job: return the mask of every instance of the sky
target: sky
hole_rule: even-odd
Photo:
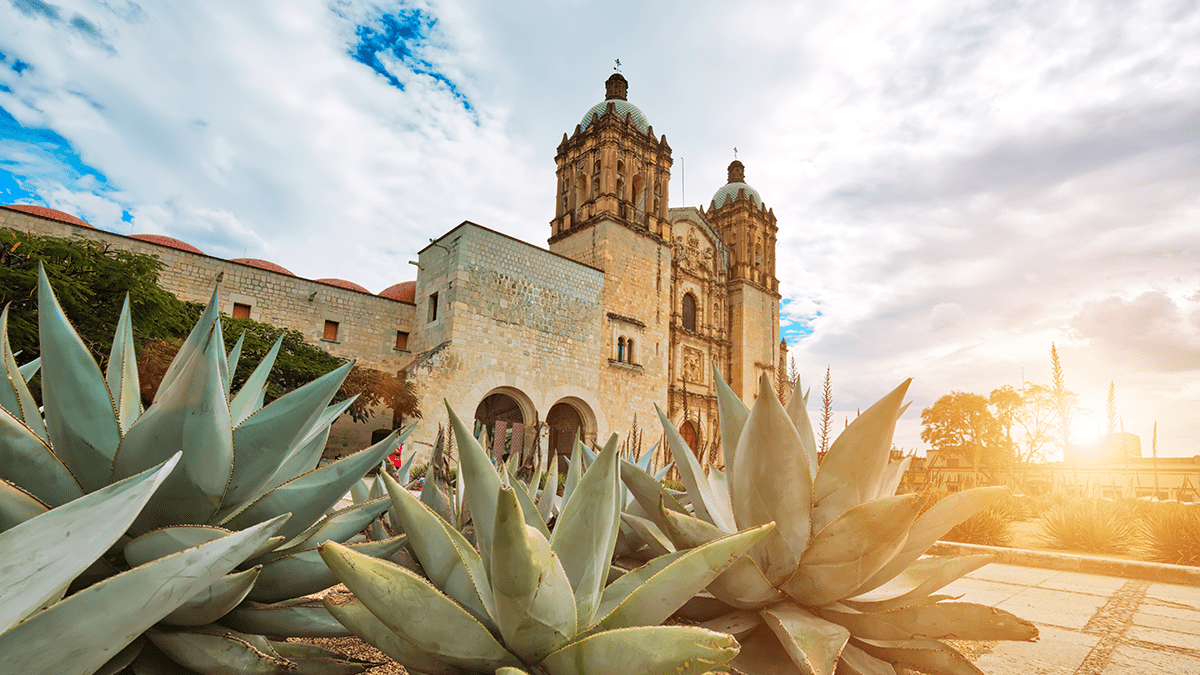
[[[848,419],[910,376],[912,406],[897,426],[896,445],[920,450],[920,411],[953,390],[987,394],[1000,386],[1050,382],[1050,346],[1060,353],[1067,386],[1079,395],[1076,437],[1102,431],[1110,382],[1124,429],[1140,435],[1146,456],[1157,421],[1159,456],[1200,455],[1200,25],[1200,1],[956,1],[804,3],[790,1],[556,2],[290,0],[271,2],[137,3],[126,0],[0,0],[0,202],[48,205],[120,234],[159,233],[179,238],[214,256],[266,258],[302,276],[348,278],[375,292],[416,275],[409,262],[428,242],[466,219],[543,246],[553,214],[556,146],[602,95],[617,58],[634,102],[673,149],[670,205],[707,206],[735,153],[778,221],[783,330],[806,388],[830,373],[837,421]]]

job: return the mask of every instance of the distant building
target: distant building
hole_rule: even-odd
[[[1031,494],[1061,492],[1107,498],[1150,498],[1156,496],[1159,500],[1200,501],[1200,455],[1189,457],[1142,457],[1140,437],[1131,433],[1105,434],[1091,442],[1070,445],[1065,453],[1066,461],[1033,464],[1021,471],[995,470],[982,470],[977,473],[973,464],[957,456],[928,451],[925,463],[918,470],[916,463],[909,473],[923,472],[911,478],[911,483],[955,491],[979,484],[1001,484],[1024,490]]]
[[[214,258],[183,242],[159,235],[124,236],[100,231],[68,213],[24,205],[0,206],[0,226],[50,235],[85,237],[114,247],[157,255],[166,265],[160,284],[181,299],[204,303],[221,277],[220,309],[227,315],[246,317],[297,330],[328,352],[392,372],[403,371],[416,382],[425,419],[412,441],[426,449],[435,439],[444,399],[464,418],[473,416],[499,445],[549,443],[556,451],[568,451],[575,434],[602,442],[609,433],[629,434],[634,425],[658,438],[657,404],[697,452],[703,464],[721,464],[713,366],[748,403],[755,397],[760,374],[778,381],[786,369],[786,344],[780,338],[775,215],[745,178],[745,167],[736,160],[728,166],[728,183],[715,192],[708,208],[668,208],[672,148],[628,99],[626,78],[616,73],[607,80],[605,100],[590,108],[557,148],[555,202],[547,250],[466,221],[419,251],[417,280],[401,282],[376,295],[348,280],[299,278],[280,265],[260,260]],[[376,428],[391,426],[390,413],[365,426],[339,423],[329,443],[334,451],[358,449]]]

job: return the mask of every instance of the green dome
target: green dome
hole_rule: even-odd
[[[609,103],[614,104],[616,114],[623,120],[628,113],[631,122],[643,133],[647,133],[649,125],[646,117],[639,108],[625,100],[617,99],[609,99],[591,107],[583,117],[580,124],[581,129],[585,130],[593,120],[603,114]]]
[[[724,204],[726,199],[736,199],[739,190],[743,189],[746,191],[746,195],[754,201],[756,206],[761,208],[763,204],[762,200],[758,192],[754,188],[743,182],[732,182],[724,185],[716,192],[713,198],[713,202],[716,207],[720,207]]]

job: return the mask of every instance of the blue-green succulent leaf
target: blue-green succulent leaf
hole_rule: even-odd
[[[166,371],[153,400],[155,402],[177,377],[189,360],[204,349],[215,323],[219,317],[217,305],[220,290],[219,286],[214,288],[213,293],[200,318],[190,332]]]
[[[239,425],[252,414],[263,407],[269,374],[279,351],[284,337],[282,332],[267,354],[248,378],[239,391],[230,402],[231,413],[234,425]]]
[[[50,506],[58,506],[84,495],[83,490],[69,470],[40,437],[5,410],[0,410],[0,445],[4,450],[0,455],[0,476],[23,488]]]
[[[178,451],[183,453],[179,469],[172,474],[164,488],[134,524],[134,530],[141,532],[168,525],[207,522],[218,509],[230,478],[233,459],[233,444],[230,432],[229,415],[218,370],[224,349],[216,344],[216,335],[210,334],[208,344],[182,369],[170,385],[160,391],[154,404],[134,422],[118,449],[113,466],[113,476],[118,480],[162,461]]]
[[[105,375],[107,385],[116,402],[116,408],[121,431],[123,435],[142,412],[142,407],[134,343],[135,345],[130,308],[130,300],[127,292],[117,325]]]
[[[0,534],[0,549],[6,552],[0,559],[0,577],[6,581],[0,588],[0,634],[38,609],[110,548],[123,534],[179,460],[175,456],[165,464],[82,497],[27,521]]]
[[[269,605],[246,600],[220,619],[220,623],[241,632],[262,635],[283,635],[297,637],[341,637],[351,634],[329,611],[322,601],[300,598]]]
[[[259,602],[276,602],[318,592],[335,585],[338,581],[322,560],[317,548],[311,548],[262,564],[262,572],[248,596],[252,600]],[[407,543],[407,538],[403,535],[389,539],[349,544],[348,548],[359,553],[376,557],[390,557]]]
[[[26,521],[49,511],[51,507],[28,492],[4,480],[0,480],[0,532],[4,532]]]
[[[203,626],[218,620],[244,600],[253,586],[260,572],[259,568],[255,567],[244,571],[226,575],[192,597],[179,607],[162,619],[163,624],[179,626]]]
[[[27,382],[40,367],[41,357],[19,368],[12,352],[7,330],[8,304],[0,313],[0,390],[0,407],[8,411],[17,419],[21,421],[43,440],[47,438],[47,432],[36,402],[28,388]]]
[[[227,518],[220,524],[231,529],[241,529],[283,513],[292,513],[291,519],[278,533],[289,540],[307,529],[325,515],[349,489],[352,484],[357,481],[391,452],[399,441],[400,432],[396,431],[375,445],[298,477],[275,488],[239,512]]]
[[[42,394],[45,422],[52,448],[86,490],[95,490],[109,483],[112,464],[121,436],[112,399],[102,373],[85,345],[69,323],[51,289],[44,271],[39,264],[38,315],[42,362]]]

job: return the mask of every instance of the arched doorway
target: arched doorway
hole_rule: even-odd
[[[503,392],[495,392],[485,397],[476,408],[474,417],[476,422],[482,426],[481,443],[492,456],[503,461],[511,451],[521,449],[524,443],[526,421],[520,403],[512,396]]]
[[[583,419],[577,410],[568,403],[561,401],[551,407],[546,419],[546,424],[548,431],[548,449],[552,455],[558,458],[559,471],[564,471],[573,449],[574,440],[577,434],[582,438],[584,431]]]
[[[683,423],[680,428],[680,434],[695,455],[699,444],[699,436],[695,424],[689,420]]]

